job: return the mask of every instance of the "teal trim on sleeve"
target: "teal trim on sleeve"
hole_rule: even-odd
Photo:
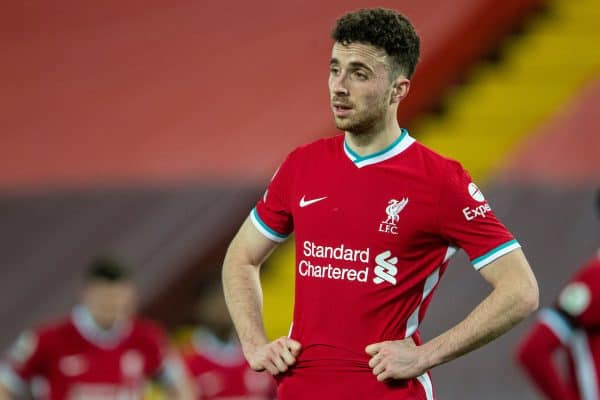
[[[282,239],[286,239],[289,235],[284,235],[277,232],[272,229],[263,222],[258,213],[255,207],[252,211],[253,215],[256,220],[261,226],[262,228],[270,234],[278,238]]]
[[[518,245],[518,241],[514,239],[501,245],[495,248],[483,255],[472,260],[471,261],[473,265],[476,265],[486,259],[491,257],[497,253],[501,252],[501,251],[510,246],[517,245]]]

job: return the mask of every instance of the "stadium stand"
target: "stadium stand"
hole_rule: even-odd
[[[235,3],[217,2],[110,0],[91,5],[69,0],[54,3],[18,2],[9,3],[0,17],[5,62],[0,65],[3,94],[0,103],[3,115],[2,146],[0,150],[0,187],[22,186],[47,187],[53,184],[95,184],[207,179],[254,180],[264,182],[291,147],[332,131],[326,93],[326,65],[330,50],[329,31],[334,20],[348,10],[372,4],[364,1],[328,2],[292,0],[284,3],[271,0]],[[400,8],[413,19],[423,38],[422,70],[414,83],[421,86],[407,103],[403,121],[438,102],[441,93],[464,73],[465,67],[496,45],[500,37],[519,23],[541,0],[457,0],[450,3],[441,0],[399,1],[384,0],[375,5]]]
[[[585,184],[587,182],[600,182],[600,159],[598,155],[600,150],[600,130],[596,121],[596,114],[597,106],[600,102],[600,79],[596,78],[594,82],[586,86],[557,113],[544,122],[542,126],[525,139],[516,152],[504,161],[497,179],[512,181],[540,181],[548,183],[558,183],[569,186]]]
[[[467,88],[454,91],[446,98],[449,110],[437,118],[431,118],[416,124],[417,131],[424,134],[423,140],[428,145],[451,157],[461,160],[476,180],[485,179],[496,172],[501,164],[502,158],[546,119],[560,110],[563,105],[597,77],[600,70],[600,49],[592,44],[600,40],[600,34],[596,26],[600,8],[592,1],[576,2],[554,2],[547,12],[532,22],[527,35],[513,39],[505,46],[501,64],[488,63],[477,68],[471,76],[471,83]],[[582,122],[588,131],[594,129],[593,124]],[[485,151],[480,150],[485,144]]]

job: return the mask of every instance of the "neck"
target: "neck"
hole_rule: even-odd
[[[367,131],[357,133],[346,131],[345,134],[345,138],[348,145],[352,150],[360,156],[367,156],[382,150],[389,146],[401,135],[402,131],[396,117],[396,113],[393,113],[393,116],[389,118],[384,123],[374,127]]]

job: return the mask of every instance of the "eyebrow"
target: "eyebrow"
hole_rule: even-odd
[[[355,68],[362,68],[367,70],[368,71],[373,72],[372,68],[371,68],[367,65],[364,63],[358,61],[354,61],[349,63],[349,66]],[[337,58],[332,58],[330,61],[330,65],[339,64],[339,60],[335,59]]]

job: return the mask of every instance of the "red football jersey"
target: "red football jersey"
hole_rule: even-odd
[[[559,295],[556,307],[542,310],[529,333],[521,344],[517,352],[519,361],[533,382],[550,400],[600,400],[600,315],[600,254],[579,270]],[[566,377],[561,375],[552,354],[561,349],[566,351],[568,361]]]
[[[301,343],[303,348],[295,367],[281,377],[278,392],[281,399],[320,399],[355,398],[434,399],[429,373],[413,380],[378,383],[368,364],[369,358],[364,349],[371,343],[411,337],[420,344],[418,328],[450,257],[461,247],[466,252],[477,270],[520,246],[495,216],[483,195],[459,163],[442,157],[417,142],[403,129],[401,136],[385,150],[363,158],[352,151],[341,135],[320,140],[297,149],[288,156],[274,176],[265,194],[251,213],[251,219],[258,230],[273,241],[282,241],[294,230],[296,243],[296,287],[293,323],[290,335]]]
[[[83,308],[77,307],[71,317],[43,327],[35,331],[24,333],[10,351],[8,357],[9,369],[4,371],[2,379],[13,390],[35,378],[42,378],[46,384],[47,392],[43,397],[52,400],[141,400],[144,382],[149,378],[161,373],[167,347],[167,341],[162,329],[152,322],[136,319],[116,332],[101,331],[94,324],[90,314]]]
[[[192,345],[183,350],[183,359],[195,383],[200,400],[212,400],[237,398],[249,400],[271,400],[275,398],[275,382],[272,376],[266,372],[256,372],[251,369],[244,357],[238,342],[234,341],[223,343],[206,331],[198,331],[194,336]]]

